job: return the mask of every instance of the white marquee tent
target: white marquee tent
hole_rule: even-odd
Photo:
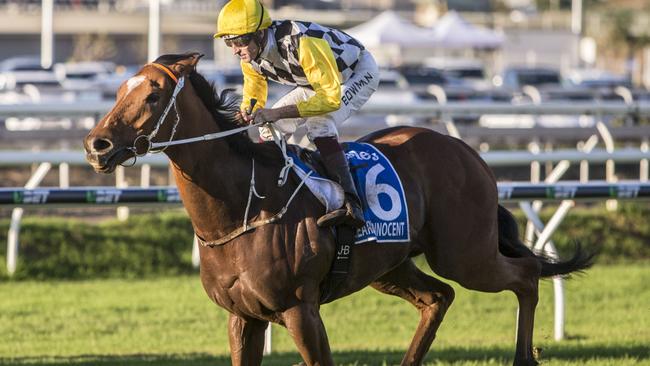
[[[434,46],[434,39],[431,30],[426,28],[417,26],[406,20],[401,18],[394,12],[389,10],[382,13],[370,20],[355,27],[346,30],[346,32],[357,39],[363,44],[368,47],[373,47],[389,45],[397,45],[403,47],[430,47]]]
[[[399,64],[405,62],[417,62],[430,56],[443,54],[447,51],[481,49],[495,49],[500,47],[504,41],[503,35],[490,29],[479,27],[467,22],[456,11],[450,11],[430,28],[420,27],[399,16],[394,12],[389,10],[364,23],[345,31],[357,39],[370,50],[380,64]]]
[[[418,59],[423,56],[418,55],[414,55],[414,51],[428,50],[429,53],[435,46],[433,33],[431,29],[420,27],[400,17],[394,12],[389,10],[382,13],[370,20],[355,27],[346,30],[346,32],[357,39],[367,48],[371,51],[373,55],[380,65],[393,65]]]
[[[465,20],[455,11],[448,11],[439,21],[435,23],[432,30],[435,46],[448,49],[467,49],[471,48],[478,49],[493,49],[498,48],[504,43],[504,37],[501,33],[485,28],[473,25]]]

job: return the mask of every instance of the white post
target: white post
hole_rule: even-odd
[[[575,51],[574,56],[577,63],[581,66],[580,49],[579,45],[581,39],[583,35],[584,15],[584,11],[583,0],[572,0],[571,15],[571,28],[572,32],[575,37]]]
[[[550,244],[550,240],[551,236],[559,226],[562,221],[568,212],[570,208],[574,207],[575,203],[571,200],[564,200],[546,225],[541,230],[538,225],[535,225],[537,230],[539,231],[538,238],[533,248],[537,251],[546,251],[545,246]],[[556,255],[553,259],[558,259]]]
[[[125,169],[123,166],[119,166],[115,169],[116,183],[116,188],[124,188],[129,187],[125,177]],[[129,216],[129,206],[119,206],[117,209],[117,219],[120,221],[126,221]]]
[[[577,36],[581,36],[583,32],[583,14],[584,16],[583,0],[572,0],[571,25],[571,29],[573,34]]]
[[[649,171],[649,161],[646,157],[646,159],[642,159],[640,162],[640,181],[642,182],[646,182],[648,181]],[[640,148],[642,152],[647,153],[649,150],[649,143],[647,138],[642,141],[641,146]]]
[[[192,264],[194,268],[198,268],[200,265],[200,259],[199,246],[198,239],[196,235],[194,235],[193,242],[193,246],[191,258]]]
[[[141,186],[142,188],[146,188],[150,187],[151,164],[143,164],[141,168]]]
[[[549,239],[552,234],[557,228],[567,213],[570,208],[574,206],[574,201],[566,200],[561,205],[551,219],[548,224],[543,230],[539,237],[540,239],[536,245],[538,244],[551,259],[558,260],[559,256],[555,247],[551,241],[541,242],[542,239]],[[554,311],[555,315],[554,320],[554,338],[557,342],[564,338],[565,300],[564,300],[563,281],[561,277],[557,276],[553,277],[554,295]],[[546,238],[544,238],[545,233],[548,233]]]
[[[606,149],[608,153],[613,153],[615,149],[614,141],[609,129],[602,120],[602,114],[598,112],[598,121],[596,127],[600,134],[605,144]],[[606,162],[606,182],[616,182],[615,169],[615,163],[613,159],[608,159]],[[606,206],[607,210],[612,211],[616,211],[618,200],[606,200]]]
[[[161,38],[160,31],[160,0],[149,0],[149,17],[148,40],[148,61],[151,62],[155,60],[160,54],[160,42]]]
[[[623,86],[619,86],[614,89],[614,93],[622,97],[624,101],[628,106],[632,106],[634,103],[634,97],[631,90],[628,88]],[[625,121],[624,121],[626,125],[630,125],[633,123],[629,117],[625,115]]]
[[[650,47],[646,47],[643,51],[643,63],[642,84],[645,88],[650,89]]]
[[[571,165],[568,160],[561,160],[556,166],[548,175],[544,181],[546,183],[550,184],[558,182]],[[533,243],[535,232],[535,227],[531,221],[527,222],[525,237],[527,243]],[[533,202],[532,207],[535,213],[539,213],[542,208],[543,204],[542,200],[537,200]]]
[[[568,212],[570,208],[574,206],[575,202],[571,200],[564,200],[549,222],[547,226],[545,227],[537,213],[529,202],[520,202],[519,205],[522,210],[530,221],[534,224],[538,236],[538,240],[534,247],[536,250],[542,250],[551,258],[555,260],[559,259],[557,251],[550,238]],[[563,281],[561,277],[553,277],[554,287],[554,339],[557,341],[564,339],[564,309]]]
[[[565,306],[563,286],[563,281],[561,277],[553,277],[554,297],[554,308],[555,312],[554,327],[554,340],[559,341],[564,339],[565,310]]]
[[[54,51],[53,40],[53,0],[42,0],[41,32],[41,66],[44,68],[49,68],[52,66],[54,57],[53,55]]]
[[[453,120],[449,114],[443,112],[441,118],[450,136],[461,139],[460,134]],[[435,96],[438,104],[443,105],[447,104],[447,96],[445,90],[441,87],[437,85],[430,85],[428,88],[428,92]]]
[[[12,211],[10,226],[8,233],[7,246],[7,259],[6,257],[7,272],[10,277],[15,273],[17,262],[19,243],[19,237],[21,220],[24,212],[23,208],[14,208]],[[24,187],[27,189],[34,189],[39,185],[51,168],[51,163],[41,163]]]
[[[587,141],[578,145],[578,150],[588,153],[591,152],[598,142],[598,135],[592,135]],[[587,183],[589,180],[589,160],[582,160],[580,163],[580,183]]]
[[[61,163],[59,166],[59,184],[60,188],[69,188],[69,164],[67,163]]]
[[[6,264],[7,272],[10,277],[14,274],[16,270],[18,253],[20,225],[23,213],[23,208],[14,208],[12,211],[10,226],[8,233],[7,246],[7,253]]]
[[[265,332],[265,337],[263,355],[267,355],[271,354],[272,350],[272,324],[269,322]]]
[[[539,161],[532,161],[530,167],[530,179],[531,183],[539,183],[541,179],[541,166]],[[534,239],[534,226],[530,219],[527,222],[524,236],[526,244],[532,244]],[[537,155],[540,151],[540,147],[538,141],[533,141],[528,144],[528,148],[531,153]],[[540,203],[534,201],[534,205],[538,206]]]

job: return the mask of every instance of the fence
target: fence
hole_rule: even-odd
[[[631,199],[650,199],[650,183],[638,182],[629,182],[613,184],[604,182],[584,184],[572,182],[565,182],[557,184],[532,184],[527,183],[499,183],[497,187],[500,202],[518,202],[523,211],[534,226],[537,237],[532,249],[544,253],[553,259],[558,259],[557,251],[550,238],[576,200]],[[32,207],[46,205],[80,206],[95,205],[142,205],[181,204],[180,195],[175,187],[164,187],[120,189],[113,187],[77,187],[69,189],[51,188],[0,188],[0,206],[19,207]],[[556,340],[564,339],[564,295],[562,278],[553,278],[555,311],[554,334]],[[561,201],[560,206],[548,223],[544,224],[531,204],[530,200],[549,201]],[[18,227],[11,227],[7,251],[7,267],[10,274],[14,272],[18,250]],[[270,342],[270,330],[267,334],[267,341]],[[195,241],[193,257],[197,253]],[[270,351],[270,343],[267,343],[267,351]]]
[[[612,134],[602,117],[606,115],[650,116],[650,102],[634,101],[629,103],[605,102],[552,103],[515,105],[507,103],[479,102],[420,103],[412,105],[368,105],[362,110],[362,114],[403,114],[440,118],[450,135],[460,137],[452,117],[479,114],[530,114],[541,115],[578,114],[595,116],[597,120],[597,132],[579,145],[577,150],[542,151],[540,144],[530,144],[530,151],[499,151],[482,153],[482,157],[491,166],[531,165],[531,183],[540,182],[540,162],[558,162],[542,184],[520,183],[498,183],[500,202],[517,202],[529,220],[526,231],[526,242],[534,243],[533,248],[557,259],[557,253],[550,238],[576,200],[643,199],[650,198],[650,186],[648,182],[648,140],[642,136],[640,148],[615,150]],[[148,156],[138,162],[142,167],[142,188],[124,188],[123,171],[118,169],[116,187],[76,187],[71,189],[49,188],[36,188],[53,164],[59,164],[61,187],[68,187],[67,171],[69,164],[80,165],[86,164],[83,152],[10,152],[0,152],[0,166],[16,166],[39,162],[40,166],[24,188],[0,189],[0,207],[14,207],[7,251],[7,267],[10,273],[14,271],[18,249],[18,236],[23,208],[44,205],[83,206],[180,204],[180,197],[174,187],[146,188],[149,184],[148,173],[150,166],[168,165],[163,156]],[[15,116],[92,116],[98,119],[112,107],[113,101],[70,105],[58,104],[19,105],[0,105],[0,117]],[[562,278],[554,278],[555,307],[555,340],[564,338],[564,298]],[[637,162],[639,166],[639,182],[618,183],[614,171],[615,162]],[[606,163],[606,182],[589,183],[589,163]],[[545,225],[538,216],[543,201],[561,202],[556,212]],[[580,183],[570,182],[556,183],[574,161],[580,163]],[[593,149],[600,140],[604,143],[605,149]],[[198,258],[194,249],[193,258]]]
[[[359,113],[370,115],[379,115],[394,114],[420,116],[461,116],[481,114],[522,114],[545,115],[621,115],[650,116],[650,101],[635,101],[627,103],[607,101],[595,102],[549,102],[538,104],[531,103],[515,104],[500,102],[450,102],[440,103],[423,101],[412,104],[397,103],[371,104],[364,106]],[[25,116],[35,117],[42,116],[46,117],[61,116],[101,116],[107,113],[114,104],[114,100],[91,102],[63,104],[59,103],[18,104],[0,105],[0,117]]]
[[[612,182],[616,180],[615,173],[615,163],[635,163],[639,165],[639,180],[644,182],[649,180],[649,164],[650,154],[647,142],[642,142],[639,149],[629,148],[614,150],[613,143],[608,144],[608,149],[594,149],[597,139],[593,138],[581,145],[581,150],[568,150],[542,151],[540,146],[531,144],[531,151],[492,151],[480,153],[482,157],[490,167],[508,167],[529,165],[531,169],[531,182],[539,182],[541,174],[541,163],[557,163],[556,169],[566,171],[571,163],[576,163],[580,164],[580,182],[589,182],[589,168],[590,164],[606,163],[606,179]],[[86,166],[85,154],[80,151],[0,151],[0,167],[11,167],[28,166],[34,164],[44,165],[44,169],[50,170],[54,164],[59,166],[59,175],[63,186],[68,186],[69,176],[68,169],[69,165],[78,166]],[[149,155],[138,159],[136,163],[141,169],[142,185],[146,187],[149,183],[149,172],[151,167],[167,167],[168,159],[162,155]],[[116,186],[125,187],[123,168],[119,167],[116,173]]]

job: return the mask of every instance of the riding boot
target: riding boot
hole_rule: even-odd
[[[345,202],[343,206],[322,216],[318,219],[317,224],[322,227],[333,226],[344,224],[355,228],[359,228],[365,225],[365,221],[359,198],[352,178],[347,160],[342,150],[337,152],[322,156],[323,162],[330,178],[340,184],[345,193]]]

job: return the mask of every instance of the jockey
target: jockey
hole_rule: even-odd
[[[344,32],[314,23],[288,20],[272,21],[267,11],[258,0],[231,0],[221,10],[218,17],[216,38],[222,38],[240,59],[240,64],[244,75],[243,100],[241,105],[242,117],[246,122],[275,122],[274,127],[284,135],[291,135],[301,125],[306,125],[308,138],[320,152],[328,174],[343,187],[346,198],[344,206],[319,218],[318,225],[323,226],[346,224],[357,228],[363,226],[365,222],[358,195],[353,182],[345,155],[338,141],[337,126],[349,118],[352,112],[359,110],[375,91],[379,82],[379,70],[371,54],[356,40]],[[283,97],[271,109],[265,106],[269,80],[296,87]],[[259,129],[261,139],[267,141],[273,138],[270,129],[263,127]],[[257,100],[251,111],[251,100]]]

